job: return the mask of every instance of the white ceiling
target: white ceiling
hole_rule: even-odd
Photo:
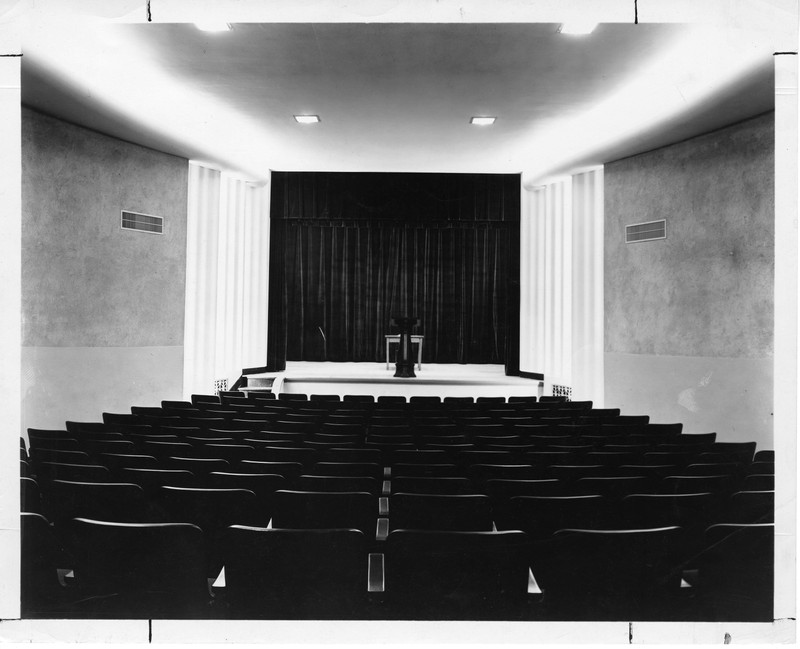
[[[27,30],[23,40],[22,99],[29,106],[105,133],[263,181],[270,169],[291,170],[450,172],[523,172],[528,180],[613,160],[705,132],[773,109],[773,52],[786,45],[786,24],[760,25],[758,29],[682,24],[602,24],[588,37],[559,35],[556,23],[235,23],[228,33],[205,33],[188,24],[38,21]],[[303,127],[292,120],[294,113],[320,114],[321,123]],[[497,115],[493,127],[476,127],[468,124],[471,115]]]

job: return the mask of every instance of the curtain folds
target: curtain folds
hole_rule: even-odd
[[[573,296],[572,357],[573,393],[575,399],[592,399],[598,408],[604,405],[604,170],[600,169],[573,176]]]
[[[184,349],[184,394],[214,392],[215,381],[227,380],[229,385],[238,378],[243,367],[262,365],[266,354],[269,245],[268,188],[255,185],[190,162],[187,237],[186,311]]]
[[[399,174],[302,174],[272,173],[272,262],[270,268],[270,338],[268,367],[280,371],[285,360],[334,361],[382,361],[385,357],[384,335],[395,331],[389,326],[392,316],[414,315],[421,321],[415,332],[425,335],[424,361],[442,363],[505,363],[509,355],[509,324],[518,322],[519,176]],[[510,339],[517,342],[513,326]]]
[[[604,397],[603,388],[603,169],[598,169],[559,180],[524,192],[523,201],[524,217],[521,224],[522,247],[527,252],[521,263],[521,370],[544,374],[546,386],[556,384],[572,387],[572,399],[592,399],[596,406],[602,406]]]

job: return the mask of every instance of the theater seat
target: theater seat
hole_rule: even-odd
[[[218,395],[191,394],[191,404],[193,407],[204,406],[205,404],[220,405],[220,400]]]
[[[732,523],[774,523],[774,501],[775,491],[742,491],[732,494],[729,500],[727,511],[719,520],[719,522]]]
[[[378,498],[381,488],[381,482],[373,477],[322,475],[306,474],[300,476],[297,482],[297,489],[303,491],[349,492],[347,491],[366,492]]]
[[[383,469],[380,464],[371,462],[317,462],[313,468],[313,473],[317,475],[343,476],[356,477],[370,477],[376,480],[380,480],[383,476]]]
[[[554,478],[549,478],[545,479],[524,480],[510,479],[491,479],[486,482],[487,493],[495,500],[505,500],[517,496],[551,496],[564,495],[565,486],[563,482]]]
[[[770,474],[750,474],[744,478],[742,486],[742,491],[774,491],[775,487],[775,476]]]
[[[611,510],[607,499],[599,495],[577,495],[575,496],[518,496],[510,498],[507,509],[503,509],[506,517],[496,520],[497,529],[516,529],[524,531],[534,540],[547,539],[560,529],[567,528],[601,528],[610,526]]]
[[[311,394],[308,399],[313,402],[332,403],[339,403],[341,400],[338,394]]]
[[[317,530],[269,529],[235,525],[227,529],[223,547],[225,562],[226,598],[231,607],[231,616],[255,619],[346,619],[363,618],[367,595],[367,540],[363,533],[354,529],[321,529]]]
[[[207,557],[207,577],[215,578],[223,566],[221,544],[224,531],[228,526],[235,524],[254,525],[252,524],[267,525],[269,521],[269,512],[260,510],[258,500],[253,492],[245,489],[217,488],[193,488],[164,486],[159,493],[159,500],[171,521],[190,523],[200,528],[204,532]]]
[[[20,559],[21,611],[23,617],[38,616],[49,613],[48,617],[56,617],[58,611],[66,611],[65,605],[72,599],[78,599],[79,595],[60,583],[58,570],[62,569],[66,572],[74,567],[73,558],[59,542],[53,528],[45,517],[38,513],[23,512],[21,516],[20,541],[21,546]]]
[[[544,594],[543,603],[550,618],[575,620],[617,620],[638,621],[652,619],[670,619],[672,607],[678,607],[682,564],[685,559],[682,528],[670,527],[643,529],[567,529],[558,531],[550,540],[537,546],[532,555],[533,573]]]
[[[278,393],[278,400],[283,401],[308,401],[308,395],[303,393]]]
[[[460,469],[457,465],[448,463],[426,464],[396,464],[391,467],[391,478],[400,477],[461,477]]]
[[[44,463],[49,462],[63,464],[90,464],[90,457],[86,451],[50,448],[38,446],[32,446],[30,454],[30,459],[35,468]]]
[[[263,516],[265,520],[271,518],[273,507],[274,494],[277,490],[287,488],[288,481],[282,475],[265,473],[227,472],[211,472],[208,477],[209,486],[228,489],[245,489],[253,492],[256,496],[257,502],[256,506],[259,514]]]
[[[47,495],[46,504],[51,520],[57,527],[71,519],[80,517],[101,520],[123,522],[146,522],[146,506],[144,490],[139,485],[127,483],[100,483],[54,480]]]
[[[493,527],[491,507],[489,497],[484,495],[443,495],[396,493],[390,499],[391,514],[389,521],[392,530],[403,529],[462,531],[491,531]]]
[[[759,524],[719,524],[708,527],[705,534],[706,551],[700,554],[697,587],[703,619],[714,621],[736,621],[773,622],[774,538],[774,524],[763,523]]]
[[[40,490],[37,482],[33,479],[25,476],[20,476],[20,511],[25,512],[42,514]]]
[[[378,512],[373,495],[366,492],[316,492],[280,490],[275,493],[275,506],[272,521],[273,528],[296,529],[317,529],[342,528],[359,530],[369,539],[374,538],[377,526],[377,518]]]
[[[475,490],[474,486],[467,478],[457,477],[417,477],[401,476],[392,478],[392,490],[396,493],[401,493],[451,495],[461,495],[474,494]]]
[[[155,495],[161,487],[166,485],[175,486],[189,486],[194,484],[196,480],[194,474],[189,471],[176,469],[142,468],[135,467],[129,468],[125,467],[120,470],[120,475],[123,481],[139,485],[144,489],[146,496],[150,497]]]
[[[510,404],[537,404],[537,396],[511,396],[506,400]],[[542,401],[546,402],[548,398],[543,398]],[[565,401],[565,398],[559,400]]]
[[[528,546],[526,534],[519,532],[458,532],[395,530],[387,538],[385,552],[385,581],[386,615],[391,618],[421,620],[520,620],[526,617],[528,577]]]
[[[643,528],[677,526],[685,530],[685,541],[689,550],[693,553],[702,547],[702,535],[707,527],[718,520],[720,515],[720,499],[710,493],[673,494],[632,494],[622,499],[618,512],[620,526],[628,528]]]
[[[344,395],[341,401],[351,404],[357,403],[360,404],[374,404],[375,400],[374,396],[370,395]]]
[[[43,493],[47,492],[51,482],[57,480],[90,481],[109,481],[110,473],[107,467],[101,465],[85,464],[77,464],[54,462],[42,462],[34,467],[36,474],[37,480]]]
[[[205,550],[203,534],[199,527],[185,523],[150,524],[112,523],[79,518],[74,520],[70,527],[71,546],[75,555],[75,575],[78,586],[84,597],[82,613],[93,617],[141,619],[162,618],[202,618],[209,614],[209,593],[205,570]]]

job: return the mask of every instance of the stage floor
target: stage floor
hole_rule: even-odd
[[[287,362],[285,372],[248,375],[248,380],[253,384],[257,378],[274,378],[273,391],[312,394],[359,394],[411,396],[514,396],[539,395],[539,380],[504,375],[504,365],[475,364],[471,365],[455,364],[423,364],[421,369],[415,368],[416,378],[394,378],[395,364],[386,369],[386,363],[326,362]]]

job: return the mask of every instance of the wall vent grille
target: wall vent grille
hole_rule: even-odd
[[[144,214],[123,210],[121,213],[121,227],[125,230],[131,230],[156,234],[163,234],[163,217]]]
[[[625,226],[625,240],[627,244],[639,242],[658,240],[666,239],[666,219],[629,225]]]
[[[214,394],[218,396],[220,392],[228,391],[228,378],[223,379],[216,379],[214,382]]]

